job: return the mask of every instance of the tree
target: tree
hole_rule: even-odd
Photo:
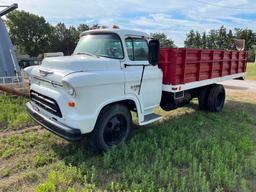
[[[217,47],[215,48],[220,49],[227,49],[227,45],[226,41],[227,39],[227,35],[226,28],[223,26],[221,26],[221,28],[217,30],[216,41],[216,45]]]
[[[79,33],[89,30],[90,28],[88,25],[84,24],[80,24],[77,28],[77,29]]]
[[[202,35],[197,31],[195,33],[192,29],[187,35],[187,37],[184,43],[186,47],[195,48],[202,48],[207,49],[205,48],[212,49],[234,49],[234,36],[232,30],[229,30],[228,34],[227,31],[225,27],[221,25],[220,29],[216,30],[214,29],[210,30],[208,34],[205,33],[207,32],[203,32]]]
[[[46,21],[44,18],[24,11],[13,11],[7,15],[7,26],[8,26],[11,39],[18,49],[22,50],[23,48],[23,51],[31,56],[35,57],[39,54],[45,52],[49,46],[49,43],[51,31],[51,27]]]
[[[172,40],[168,38],[167,38],[166,34],[162,33],[152,33],[151,36],[152,38],[160,41],[160,47],[165,48],[171,48],[176,47],[173,40]]]
[[[252,47],[255,43],[256,38],[256,34],[254,33],[253,32],[251,29],[243,29],[235,28],[235,35],[237,39],[244,39],[246,43],[245,46],[245,50],[248,50],[252,48]]]
[[[73,52],[79,39],[79,32],[76,28],[72,26],[68,28],[67,29],[64,23],[59,23],[54,27],[53,28],[51,38],[51,47],[49,50],[52,52],[63,52],[65,56],[66,55],[71,55]]]
[[[255,45],[256,39],[256,33],[255,33],[250,29],[240,29],[236,28],[235,30],[235,34],[236,38],[240,39],[244,39],[245,41],[245,50],[248,51],[248,60],[250,61],[254,61],[254,51],[253,46]]]
[[[79,40],[80,34],[80,33],[75,27],[71,26],[70,28],[69,26],[68,33],[67,41],[69,44],[69,54],[72,54]]]
[[[216,30],[210,30],[210,31],[207,37],[207,48],[210,49],[217,49],[216,38],[217,40],[217,35]]]
[[[202,48],[205,49],[207,48],[207,37],[206,32],[203,32],[202,39]]]
[[[195,48],[195,38],[196,34],[195,34],[194,30],[191,30],[187,35],[187,37],[185,41],[184,42],[185,47],[190,48]]]
[[[226,38],[227,38],[226,41],[226,49],[235,49],[235,40],[232,30],[229,30],[229,31]]]
[[[256,33],[255,33],[250,29],[240,29],[236,28],[235,33],[231,30],[229,30],[227,34],[227,29],[223,26],[222,26],[218,29],[211,29],[207,35],[204,31],[201,36],[201,34],[197,31],[195,33],[193,29],[188,33],[185,42],[184,40],[185,47],[196,48],[218,49],[223,49],[234,50],[236,49],[235,44],[235,38],[240,39],[244,39],[246,43],[245,46],[245,50],[248,51],[248,60],[250,61],[254,61],[255,55],[255,53],[253,45],[255,45],[256,39]]]
[[[194,43],[194,47],[197,48],[202,48],[201,34],[197,31],[195,35]]]
[[[52,26],[51,42],[51,46],[50,47],[49,52],[66,52],[65,42],[67,33],[67,30],[65,24],[62,23],[58,23],[56,26]]]

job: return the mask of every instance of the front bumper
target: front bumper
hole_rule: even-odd
[[[62,124],[54,120],[52,120],[46,117],[41,114],[36,110],[35,110],[30,102],[29,101],[26,105],[27,111],[30,116],[38,123],[48,130],[61,137],[69,141],[77,141],[81,140],[82,135],[80,130],[78,129],[72,128],[68,126]]]

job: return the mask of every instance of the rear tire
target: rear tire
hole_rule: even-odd
[[[208,99],[209,91],[210,87],[208,86],[204,86],[206,87],[201,88],[199,92],[198,98],[199,108],[201,110],[208,110]]]
[[[96,123],[96,125],[91,135],[90,139],[91,147],[95,150],[93,151],[102,152],[106,151],[110,149],[114,146],[119,145],[125,142],[128,138],[131,132],[132,120],[131,114],[129,110],[125,105],[119,104],[116,104],[105,107],[100,114]]]
[[[222,111],[225,101],[225,90],[223,85],[215,84],[217,85],[212,86],[209,91],[208,100],[208,110],[211,112],[218,112]]]

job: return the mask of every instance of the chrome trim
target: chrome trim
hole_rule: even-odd
[[[34,79],[48,83],[54,86],[54,87],[59,86],[59,87],[63,87],[64,86],[60,83],[53,81],[45,79],[43,79],[37,76],[33,76],[32,78],[34,78]]]

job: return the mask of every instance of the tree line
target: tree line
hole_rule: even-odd
[[[59,23],[54,26],[49,24],[45,19],[46,18],[24,11],[13,11],[7,15],[6,23],[8,27],[11,38],[19,53],[22,54],[27,54],[34,58],[41,53],[50,52],[62,52],[66,55],[71,55],[79,39],[80,33],[86,30],[104,27],[96,24],[90,26],[86,24],[81,24],[77,27],[72,26],[68,27],[63,23]],[[197,31],[191,30],[186,36],[184,43],[185,47],[192,48],[215,49],[227,49],[232,50],[236,49],[235,44],[235,39],[245,39],[246,43],[245,48],[249,53],[249,60],[253,62],[256,48],[256,33],[249,29],[240,29],[236,28],[233,30],[227,30],[223,25],[218,29],[211,30],[207,33],[205,32],[201,33]],[[168,38],[166,34],[161,32],[159,33],[155,33],[149,34],[155,39],[159,39],[161,47],[176,47],[172,39]]]
[[[185,47],[189,48],[193,48],[214,49],[235,50],[236,50],[235,39],[244,39],[245,41],[245,50],[248,51],[248,60],[250,61],[254,61],[255,56],[256,40],[256,33],[252,31],[254,30],[248,29],[244,29],[236,28],[233,30],[228,30],[223,26],[219,27],[221,28],[215,30],[215,29],[211,30],[207,33],[205,32],[201,33],[197,31],[192,30],[188,33],[185,41],[184,42]]]
[[[49,24],[45,19],[45,18],[28,12],[22,11],[13,11],[7,15],[6,23],[8,27],[10,36],[20,55],[21,54],[27,54],[33,57],[37,57],[40,53],[51,52],[62,52],[66,55],[70,55],[72,54],[79,39],[81,32],[86,31],[90,29],[105,28],[105,26],[101,26],[97,24],[90,26],[86,24],[81,24],[77,27],[72,26],[68,27],[63,23],[59,23],[55,26]],[[163,33],[155,33],[150,35],[157,39],[161,40],[161,45],[167,47],[173,47],[175,46],[173,41],[167,38],[167,36]]]
[[[71,27],[66,27],[64,23],[59,23],[55,26],[51,25],[42,17],[23,11],[13,11],[7,15],[6,23],[8,28],[11,39],[20,54],[27,54],[33,57],[37,57],[40,53],[49,52],[62,52],[66,55],[70,55],[73,51],[79,39],[79,34],[83,31],[89,30],[89,26],[85,24],[81,24],[77,27],[69,26]],[[96,28],[100,26],[94,24],[92,27]]]

